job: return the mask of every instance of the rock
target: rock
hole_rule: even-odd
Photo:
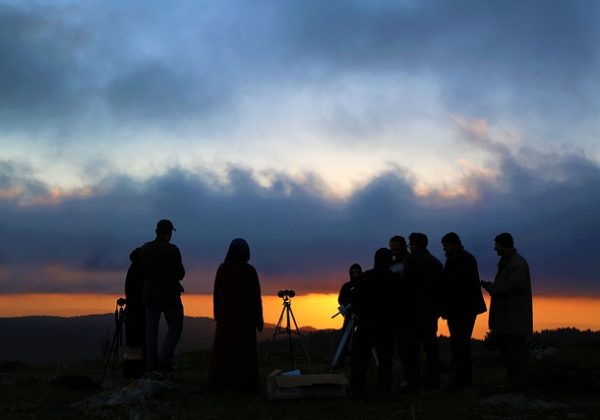
[[[509,394],[497,394],[481,400],[482,404],[494,409],[500,409],[505,408],[513,411],[530,410],[539,410],[543,411],[558,410],[564,410],[569,409],[569,406],[561,403],[547,401],[536,399],[527,399],[524,395],[508,393]]]
[[[151,399],[162,392],[173,388],[174,384],[169,381],[150,379],[139,379],[129,385],[119,389],[104,392],[86,400],[73,404],[73,408],[75,408],[86,411],[90,411],[121,406],[128,407]]]

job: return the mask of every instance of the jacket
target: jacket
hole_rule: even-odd
[[[157,237],[154,241],[148,242],[141,247],[140,252],[140,257],[144,281],[143,296],[143,301],[145,305],[154,305],[166,303],[171,303],[179,301],[183,288],[179,282],[185,277],[185,270],[183,266],[180,252],[177,246]]]
[[[489,318],[489,329],[498,334],[523,335],[530,335],[533,331],[533,319],[532,294],[529,267],[527,261],[515,251],[512,255],[501,258],[494,283],[488,288],[491,298]]]

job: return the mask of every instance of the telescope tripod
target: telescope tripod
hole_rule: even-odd
[[[330,366],[330,372],[337,372],[341,367],[345,353],[352,345],[353,336],[356,330],[356,325],[358,318],[355,314],[353,314],[348,318],[339,341]],[[376,350],[373,348],[371,352],[373,358],[376,366],[379,366],[379,362]]]
[[[119,299],[116,304],[114,316],[115,320],[115,329],[111,345],[107,354],[106,362],[104,368],[101,382],[104,382],[108,368],[112,360],[111,372],[114,373],[119,356],[118,351],[122,344],[123,340],[122,336],[124,320],[124,300]]]
[[[296,334],[300,342],[306,357],[310,371],[313,371],[309,353],[305,344],[291,307],[291,298],[287,295],[283,297],[283,307],[280,315],[270,344],[265,356],[265,360],[267,360],[274,342],[276,341],[278,335],[285,334],[288,336],[288,340],[291,362],[291,370],[295,370],[295,364],[294,349],[292,337],[292,326],[291,322],[293,322],[295,334]],[[285,327],[282,326],[282,322],[285,316],[286,323]]]

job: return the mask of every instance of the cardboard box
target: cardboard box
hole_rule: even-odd
[[[349,382],[343,374],[318,374],[287,376],[282,375],[282,370],[276,370],[267,375],[266,388],[266,395],[268,400],[300,399],[316,397],[345,397]]]

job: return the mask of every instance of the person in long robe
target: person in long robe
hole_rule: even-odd
[[[259,389],[257,340],[257,331],[261,332],[264,326],[260,285],[258,276],[254,267],[248,263],[250,259],[250,250],[247,242],[242,238],[232,240],[224,261],[218,268],[215,279],[213,299],[216,328],[211,357],[209,372],[209,389],[213,391],[231,391],[257,393]]]

